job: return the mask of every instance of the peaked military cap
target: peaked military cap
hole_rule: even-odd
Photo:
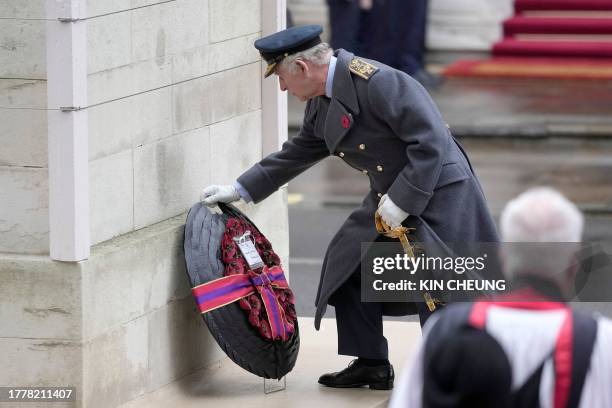
[[[305,26],[295,26],[259,39],[255,41],[254,45],[259,51],[262,57],[268,64],[264,77],[267,77],[272,74],[276,65],[286,57],[290,55],[310,48],[321,43],[320,35],[323,31],[321,25],[307,25]]]

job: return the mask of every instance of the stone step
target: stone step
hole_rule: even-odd
[[[314,331],[314,318],[300,317],[300,331],[301,339],[300,353],[294,370],[287,375],[286,390],[264,395],[264,386],[263,379],[252,375],[226,359],[220,363],[202,370],[153,392],[122,405],[121,408],[165,408],[169,407],[194,408],[208,407],[225,408],[243,407],[256,408],[310,408],[314,406],[318,408],[335,408],[349,406],[353,408],[386,407],[391,391],[375,391],[367,388],[349,389],[336,389],[320,386],[316,381],[323,372],[336,371],[346,366],[351,358],[337,355],[337,337],[334,319],[323,319],[320,332]],[[385,321],[384,326],[385,335],[389,341],[390,359],[395,368],[396,378],[400,375],[408,358],[413,352],[420,337],[420,328],[418,323],[401,321]]]

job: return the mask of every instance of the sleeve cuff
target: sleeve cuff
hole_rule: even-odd
[[[419,216],[425,209],[433,193],[429,193],[418,188],[413,185],[400,173],[398,177],[387,192],[388,195],[395,204],[410,215]]]
[[[258,163],[238,177],[237,182],[246,190],[249,197],[254,203],[258,203],[276,191],[280,187],[276,185],[268,175],[264,168]]]
[[[250,195],[246,189],[237,181],[236,180],[233,184],[234,188],[237,190],[240,195],[240,196],[245,202],[249,203],[253,201]]]

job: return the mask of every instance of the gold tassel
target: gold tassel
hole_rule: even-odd
[[[375,213],[375,223],[377,232],[387,237],[395,239],[399,239],[404,251],[408,257],[414,258],[414,251],[406,235],[415,230],[414,228],[408,228],[400,225],[399,227],[392,228],[385,222],[377,211]],[[432,312],[436,310],[436,304],[442,304],[444,303],[434,298],[426,291],[423,296],[428,309]]]

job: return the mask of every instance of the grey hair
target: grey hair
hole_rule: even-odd
[[[328,44],[323,42],[315,46],[288,56],[281,61],[279,65],[283,66],[289,73],[293,74],[297,72],[297,67],[296,60],[298,59],[311,62],[316,65],[321,66],[329,63],[333,52],[332,48]]]
[[[584,227],[584,217],[575,205],[557,191],[548,187],[536,187],[528,190],[509,202],[503,210],[500,221],[502,241],[513,244],[504,244],[503,249],[504,266],[505,274],[510,278],[523,274],[537,275],[542,278],[554,281],[558,283],[566,277],[565,271],[572,267],[575,261],[575,254],[579,247]]]

